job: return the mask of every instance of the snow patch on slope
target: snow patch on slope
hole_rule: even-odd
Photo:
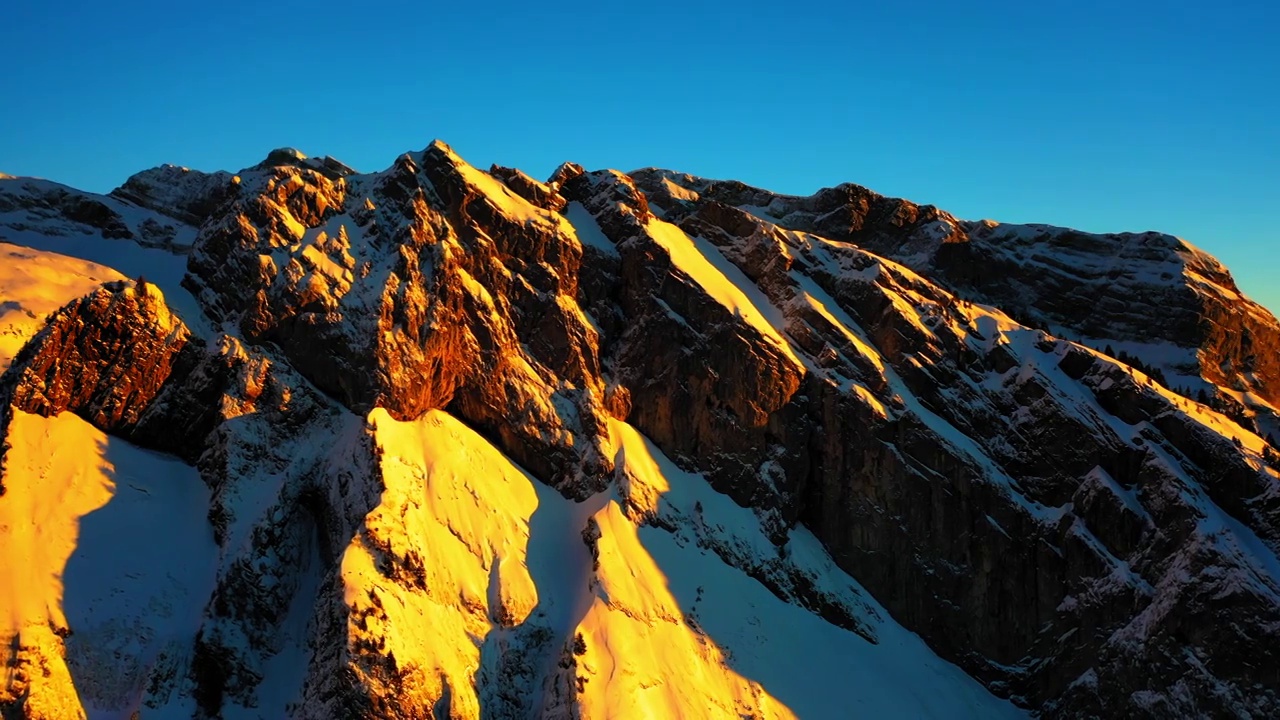
[[[572,201],[565,207],[565,216],[569,223],[574,229],[578,238],[583,245],[595,248],[609,255],[615,256],[619,253],[614,245],[603,232],[595,218],[580,202]]]
[[[92,291],[105,282],[125,279],[122,275],[110,267],[64,255],[0,243],[0,373],[6,370],[19,350],[43,327],[46,317],[66,304]]]
[[[196,299],[181,283],[186,271],[186,257],[163,250],[143,247],[130,240],[97,237],[45,235],[33,232],[6,233],[5,239],[16,245],[81,260],[96,266],[106,267],[121,275],[134,279],[142,277],[162,290],[168,304],[195,334],[208,338],[216,334]]]
[[[713,298],[733,314],[757,330],[797,365],[805,365],[784,335],[786,319],[757,286],[752,282],[712,244],[704,239],[691,237],[674,224],[655,218],[647,223],[646,227],[655,241],[668,252],[674,265],[686,274]]]
[[[557,229],[564,229],[568,223],[557,213],[534,205],[510,189],[502,182],[488,173],[471,166],[449,147],[443,143],[437,141],[431,146],[446,155],[467,184],[479,189],[485,200],[493,205],[503,214],[522,223],[548,225]]]
[[[217,552],[207,520],[208,491],[194,469],[174,459],[142,450],[106,435],[69,412],[48,419],[16,411],[6,440],[12,445],[5,459],[4,495],[0,497],[0,635],[19,658],[45,667],[49,674],[32,667],[25,673],[37,703],[58,705],[53,717],[79,717],[81,704],[91,717],[125,717],[140,707],[152,678],[183,678],[205,601],[214,588]],[[15,667],[9,667],[6,687],[13,688]]]
[[[362,638],[386,638],[385,655],[394,655],[396,665],[407,673],[404,701],[428,705],[450,694],[454,711],[463,717],[478,717],[480,704],[473,678],[480,665],[480,642],[499,622],[521,623],[539,600],[525,561],[529,518],[540,505],[539,490],[549,494],[451,416],[433,411],[415,422],[398,422],[380,408],[369,415],[381,451],[385,489],[379,504],[366,518],[365,531],[348,546],[341,560],[341,575],[352,620],[348,628],[350,642],[358,646]]]

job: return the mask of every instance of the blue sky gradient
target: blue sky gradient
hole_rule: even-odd
[[[1051,223],[1093,231],[1158,230],[1180,235],[1228,263],[1247,294],[1280,310],[1280,59],[1276,37],[1280,14],[1274,2],[1064,2],[914,3],[598,2],[378,3],[376,9],[322,0],[307,3],[13,2],[0,14],[0,43],[8,59],[0,80],[0,171],[40,176],[95,191],[108,191],[133,172],[166,162],[204,169],[240,169],[287,144],[312,155],[330,154],[363,171],[383,169],[400,153],[443,138],[475,165],[502,162],[544,177],[563,160],[623,170],[655,165],[802,194],[844,181],[945,208],[961,217]]]

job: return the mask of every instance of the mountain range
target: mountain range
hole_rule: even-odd
[[[1280,322],[1239,290],[1225,266],[1185,241],[1160,233],[1092,234],[1059,227],[972,221],[848,183],[801,197],[649,167],[628,173],[563,164],[545,183],[511,167],[475,168],[438,140],[372,174],[285,148],[234,174],[167,166],[142,171],[105,196],[34,178],[0,176],[0,635],[6,655],[0,702],[2,718],[416,718],[1277,717],[1280,708]]]

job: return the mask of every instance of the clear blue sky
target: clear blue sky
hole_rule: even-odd
[[[964,217],[1061,224],[1096,231],[1160,229],[1184,237],[1228,262],[1247,293],[1280,310],[1280,12],[1271,1],[907,3],[649,2],[468,2],[434,3],[276,2],[43,2],[11,0],[0,15],[0,44],[7,60],[0,79],[0,169],[106,192],[137,170],[167,162],[203,169],[240,169],[279,145],[337,157],[363,171],[382,169],[398,154],[442,137],[476,165],[501,162],[544,177],[562,160],[625,169],[656,165],[803,194],[844,180],[942,207]]]

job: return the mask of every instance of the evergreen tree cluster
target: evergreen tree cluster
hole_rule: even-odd
[[[1195,399],[1200,403],[1207,406],[1231,419],[1241,426],[1251,430],[1257,432],[1257,425],[1253,418],[1248,415],[1247,408],[1241,403],[1231,401],[1217,394],[1209,394],[1203,387],[1195,392]],[[1273,446],[1277,445],[1269,434],[1267,440]],[[1182,393],[1190,398],[1189,391]]]
[[[1266,440],[1268,444],[1263,447],[1262,453],[1264,462],[1273,469],[1280,471],[1280,451],[1277,450],[1277,444],[1276,440],[1272,434],[1268,433]]]
[[[1028,328],[1040,330],[1052,334],[1048,325],[1042,318],[1034,318],[1029,315],[1015,308],[1007,310],[1006,314],[1012,319],[1021,325]]]
[[[1109,343],[1103,351],[1107,355],[1116,359],[1144,373],[1153,380],[1162,386],[1168,388],[1168,382],[1162,370],[1143,362],[1137,357],[1123,351],[1116,352]]]

